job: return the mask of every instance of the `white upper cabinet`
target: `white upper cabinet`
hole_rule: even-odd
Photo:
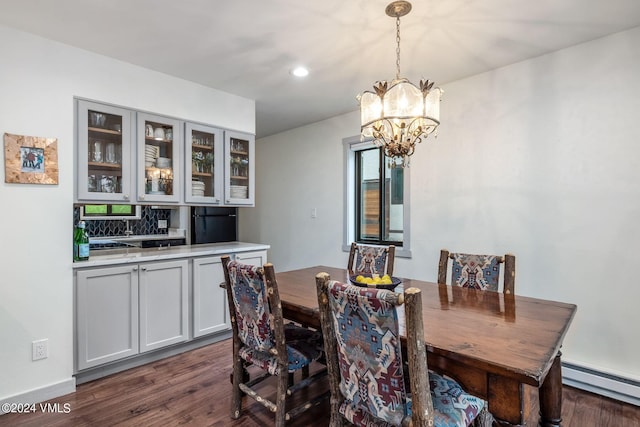
[[[183,140],[181,122],[175,119],[144,113],[137,113],[137,187],[138,201],[143,202],[176,203],[180,202],[182,180],[181,157]]]
[[[187,203],[198,205],[219,205],[223,203],[223,182],[224,178],[223,161],[223,131],[218,128],[186,122],[185,127],[185,199]]]
[[[231,131],[225,131],[225,159],[224,166],[225,170],[224,195],[224,201],[226,205],[245,206],[254,206],[255,202],[255,139],[254,135]]]
[[[130,110],[102,104],[78,100],[77,105],[77,160],[76,199],[82,201],[104,201],[130,203],[133,199],[132,190],[132,172],[134,165],[132,158],[133,153],[132,146],[133,131],[132,126],[134,113]]]
[[[216,127],[84,100],[77,100],[76,188],[75,201],[82,203],[103,202],[127,204],[179,204],[221,206],[255,206],[255,136],[247,133],[223,130]]]

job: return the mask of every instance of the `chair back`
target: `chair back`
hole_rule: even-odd
[[[232,328],[243,345],[262,352],[272,352],[275,346],[275,338],[271,322],[272,317],[265,281],[265,275],[263,267],[254,266],[232,261],[227,257],[223,262],[227,284],[227,291],[230,302],[232,322]]]
[[[385,274],[392,276],[394,267],[395,249],[395,245],[383,246],[379,246],[363,245],[353,242],[351,246],[347,269],[348,269],[351,275],[357,274],[368,275],[377,274],[381,276]]]
[[[438,273],[438,283],[446,283],[446,279],[448,266],[448,260],[451,259],[451,283],[452,285],[482,290],[499,291],[500,264],[504,264],[503,292],[506,294],[513,294],[515,285],[515,256],[510,254],[504,256],[490,255],[482,255],[459,253],[451,253],[444,248],[441,252]]]
[[[316,277],[319,305],[332,398],[331,408],[332,426],[342,416],[355,425],[376,425],[382,421],[394,425],[400,425],[413,417],[414,425],[425,425],[416,420],[433,419],[433,410],[427,377],[426,350],[423,341],[422,317],[406,312],[407,325],[419,322],[420,345],[416,343],[408,344],[410,371],[421,365],[421,373],[416,375],[419,386],[413,396],[412,402],[413,412],[407,406],[407,390],[404,380],[400,335],[397,307],[404,302],[404,294],[398,294],[388,290],[359,287],[330,280],[328,274],[322,273]],[[419,290],[412,289],[420,301]],[[416,351],[423,356],[415,357]]]

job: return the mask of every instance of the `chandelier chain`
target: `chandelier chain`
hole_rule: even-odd
[[[398,15],[396,18],[396,40],[397,44],[396,53],[397,58],[396,59],[396,80],[400,80],[400,18]]]

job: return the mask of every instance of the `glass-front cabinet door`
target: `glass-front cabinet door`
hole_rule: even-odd
[[[180,121],[175,119],[143,113],[138,113],[137,128],[137,151],[138,161],[137,186],[138,202],[179,202],[181,185],[181,162],[182,138]]]
[[[132,180],[131,176],[132,164],[131,158],[132,122],[133,112],[126,109],[81,100],[77,100],[78,128],[77,167],[77,199],[87,201],[123,201],[127,202],[131,200]]]
[[[222,130],[209,126],[190,123],[185,123],[185,201],[189,203],[207,205],[217,205],[222,203],[223,181],[223,134]]]
[[[254,187],[255,178],[254,174],[255,168],[255,138],[253,135],[230,131],[225,131],[225,204],[230,205],[254,205],[254,197],[255,191]]]

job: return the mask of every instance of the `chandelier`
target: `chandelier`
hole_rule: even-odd
[[[421,80],[418,87],[411,83],[408,79],[400,77],[400,17],[407,15],[411,10],[411,4],[407,1],[394,1],[387,6],[385,11],[388,16],[396,18],[396,78],[389,84],[385,81],[378,81],[373,85],[374,92],[366,91],[357,97],[361,110],[361,135],[363,140],[371,138],[376,146],[383,147],[385,155],[390,158],[390,166],[409,167],[409,158],[414,152],[416,144],[436,130],[439,124],[439,106],[442,92],[441,88],[433,87],[434,83],[428,80]]]

